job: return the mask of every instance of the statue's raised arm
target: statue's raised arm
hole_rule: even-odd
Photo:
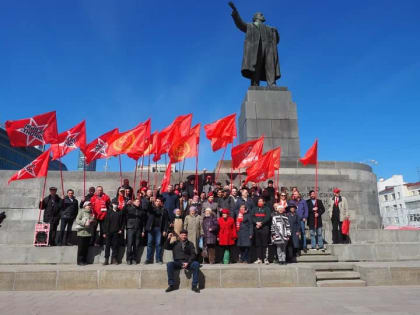
[[[232,9],[232,17],[234,21],[236,26],[243,32],[246,32],[247,30],[247,24],[242,20],[236,7],[232,1],[231,0],[228,4]]]

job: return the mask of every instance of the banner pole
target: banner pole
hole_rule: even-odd
[[[144,160],[144,156],[143,154],[142,160],[140,172],[140,182],[139,186],[141,189],[141,183],[143,180],[143,174]]]
[[[217,169],[215,178],[215,182],[217,182],[218,177],[221,165],[222,160],[223,161],[227,147],[227,145],[226,145],[223,151],[223,152],[220,162],[219,160],[219,165]]]
[[[149,183],[150,179],[150,158],[151,154],[149,154],[148,157],[148,168],[147,181],[147,185],[150,186],[150,181]]]
[[[86,165],[85,160],[84,158],[83,165],[83,197],[87,196],[86,195]]]
[[[41,196],[41,202],[42,204],[45,195],[46,185],[48,174],[48,170],[47,173],[45,177],[42,191]],[[39,209],[40,207],[39,212],[38,223],[42,222],[41,221],[41,216],[42,210],[40,206]]]
[[[133,184],[133,188],[132,201],[134,198],[134,196],[135,194],[137,198],[136,188],[136,184],[137,172],[138,164],[138,160],[136,160],[135,166],[134,177]]]
[[[62,193],[63,199],[65,195],[64,194],[64,190],[63,175],[62,168],[61,155],[59,158],[59,164],[60,162],[59,167],[60,175],[61,185]]]
[[[119,159],[119,163],[120,177],[120,187],[122,187],[122,168],[121,159],[121,155],[118,155]]]
[[[196,159],[195,175],[195,188],[198,194],[198,163],[199,149],[199,145],[197,142],[196,147],[197,154],[196,157],[195,161]]]

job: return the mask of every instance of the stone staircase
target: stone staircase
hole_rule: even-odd
[[[366,286],[366,281],[361,280],[361,276],[359,272],[355,271],[355,267],[353,265],[349,264],[335,263],[337,264],[330,264],[318,265],[314,266],[315,273],[316,277],[316,283],[318,287],[362,287]]]

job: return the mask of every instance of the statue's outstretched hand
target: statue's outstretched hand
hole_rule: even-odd
[[[228,5],[232,8],[233,11],[237,11],[237,10],[233,2],[231,0],[229,3],[228,1]]]

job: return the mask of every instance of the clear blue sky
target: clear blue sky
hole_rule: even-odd
[[[151,117],[153,130],[162,129],[180,114],[193,112],[193,123],[207,123],[239,110],[249,82],[240,75],[244,35],[234,25],[226,1],[112,1],[104,0],[40,1],[1,1],[0,38],[0,121],[22,118],[57,109],[59,132],[64,131],[86,118],[88,142],[114,127],[126,130]],[[419,125],[420,121],[420,18],[420,1],[355,0],[348,2],[334,0],[314,1],[243,1],[235,2],[243,19],[249,21],[255,11],[263,11],[269,24],[278,28],[280,35],[279,53],[282,76],[277,85],[289,87],[298,106],[299,128],[302,155],[318,136],[320,160],[357,161],[377,160],[379,164],[373,168],[380,178],[402,173],[407,181],[418,181],[417,169],[420,165]],[[212,153],[208,142],[202,133],[200,168],[213,169],[222,152]],[[76,169],[78,152],[73,152],[63,159],[70,169]],[[123,157],[123,169],[134,169],[134,161]],[[110,161],[111,170],[118,170],[117,158]],[[187,162],[187,168],[193,169],[193,160]],[[104,169],[102,160],[98,165],[98,170]]]

